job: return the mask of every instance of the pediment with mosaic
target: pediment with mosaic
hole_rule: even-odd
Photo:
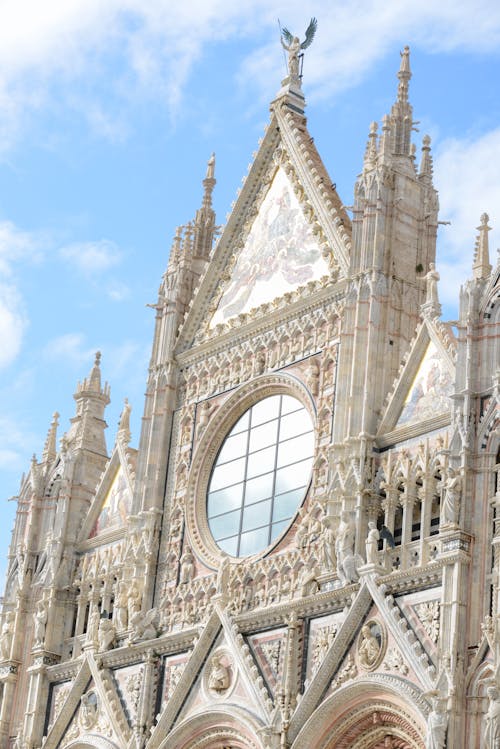
[[[249,316],[260,307],[307,286],[310,290],[331,278],[337,267],[335,259],[317,222],[310,204],[305,199],[305,194],[283,149],[279,147],[275,153],[275,160],[279,165],[273,165],[265,187],[260,196],[260,204],[246,221],[243,228],[238,249],[234,252],[220,285],[218,294],[212,305],[214,311],[209,324],[210,330],[226,324],[236,317]]]

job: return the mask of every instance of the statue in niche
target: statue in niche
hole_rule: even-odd
[[[311,44],[315,35],[317,27],[317,20],[312,17],[310,23],[305,33],[305,39],[301,44],[299,37],[292,35],[287,28],[283,28],[282,32],[281,41],[282,46],[288,53],[288,70],[290,78],[297,80],[299,79],[299,56],[302,50],[308,48]]]
[[[366,560],[367,564],[378,564],[378,544],[380,537],[380,535],[375,522],[371,521],[368,524],[368,533],[365,544],[366,548]]]
[[[96,692],[91,691],[83,695],[80,700],[80,711],[79,720],[81,727],[85,730],[89,730],[94,726],[97,721],[98,713],[98,704]]]
[[[229,592],[230,572],[230,564],[229,557],[224,553],[217,572],[216,585],[217,595],[225,595]]]
[[[208,688],[219,693],[228,689],[230,685],[230,673],[229,669],[222,661],[223,656],[219,655],[214,655],[211,660],[211,667],[208,679]]]
[[[439,699],[433,699],[432,709],[429,714],[427,722],[427,736],[425,745],[426,749],[443,749],[445,744],[448,719],[446,713],[442,710]]]
[[[35,646],[42,646],[45,640],[45,633],[48,616],[48,605],[46,600],[43,597],[37,604],[35,615],[34,634],[34,642]]]
[[[355,532],[354,526],[349,512],[342,510],[341,519],[337,532],[335,544],[335,550],[337,558],[337,568],[340,580],[344,585],[359,581],[359,576],[357,570],[358,566],[363,563],[359,556],[354,554]]]
[[[335,569],[336,565],[336,556],[335,552],[336,536],[332,526],[332,518],[326,515],[323,519],[322,544],[322,548],[323,562],[326,569],[331,570]]]
[[[194,576],[194,557],[192,551],[188,545],[183,553],[180,560],[180,565],[179,584],[185,584],[189,582]]]
[[[8,660],[10,656],[14,626],[15,613],[12,610],[6,613],[1,632],[0,643],[0,656],[2,660]]]
[[[128,594],[127,608],[128,618],[128,622],[130,623],[135,615],[141,611],[142,597],[138,581],[134,579],[132,580]]]
[[[429,270],[425,277],[426,285],[426,304],[438,305],[439,304],[437,283],[440,279],[440,275],[435,268],[435,264],[431,262],[429,265]]]
[[[500,749],[500,697],[498,689],[494,685],[487,688],[487,694],[489,702],[488,708],[484,720],[484,745],[485,749]]]
[[[443,524],[457,525],[459,518],[462,481],[461,475],[450,466],[447,469],[447,477],[444,486],[444,496],[442,514],[443,520]]]
[[[98,637],[98,633],[100,620],[100,613],[99,609],[97,605],[93,605],[89,618],[87,630],[87,641],[92,642],[96,641]]]
[[[115,601],[114,614],[114,619],[116,623],[117,630],[120,631],[126,630],[128,625],[128,596],[125,582],[123,581],[119,583],[117,596]]]
[[[361,632],[361,637],[358,646],[358,651],[359,661],[362,667],[367,670],[372,670],[376,666],[381,654],[382,644],[382,637],[379,625],[373,622],[363,625]]]

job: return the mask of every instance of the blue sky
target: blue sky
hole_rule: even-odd
[[[268,120],[268,106],[285,74],[277,18],[295,33],[303,33],[312,15],[318,18],[318,35],[305,57],[304,80],[309,129],[344,202],[350,205],[371,121],[381,119],[394,101],[400,48],[409,43],[413,76],[409,91],[419,129],[414,135],[418,148],[425,133],[432,135],[436,183],[440,191],[441,219],[453,222],[439,231],[438,260],[445,317],[455,318],[458,287],[469,273],[479,217],[483,211],[490,213],[492,260],[500,240],[500,9],[495,2],[408,2],[316,2],[247,0],[240,9],[226,0],[106,0],[49,0],[48,4],[7,0],[0,8],[0,458],[2,524],[0,547],[6,550],[15,504],[6,500],[16,493],[33,451],[40,455],[53,411],[61,412],[60,436],[68,428],[76,382],[89,372],[96,349],[101,349],[103,376],[110,382],[112,402],[107,411],[109,449],[112,445],[124,397],[132,402],[133,445],[137,445],[154,315],[145,305],[154,301],[176,226],[190,221],[199,205],[206,162],[213,150],[217,158],[214,202],[222,225]]]

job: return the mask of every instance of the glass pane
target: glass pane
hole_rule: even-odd
[[[246,531],[260,527],[264,525],[268,526],[270,522],[271,500],[269,500],[245,507],[243,515],[242,531]]]
[[[300,462],[277,471],[276,476],[276,493],[281,493],[305,486],[309,483],[312,465],[312,458]]]
[[[218,489],[238,483],[244,479],[245,458],[242,458],[220,466],[217,466],[213,472],[210,484],[209,491],[212,492]]]
[[[278,420],[274,420],[251,429],[250,436],[250,442],[249,451],[252,452],[269,446],[275,443],[277,439],[277,434]]]
[[[312,432],[308,433],[279,444],[277,466],[280,467],[293,463],[305,458],[312,457],[314,448],[314,436]]]
[[[305,488],[303,487],[275,497],[273,505],[273,521],[280,521],[286,519],[290,519],[295,513],[304,496]]]
[[[262,550],[268,546],[269,527],[267,527],[256,530],[250,531],[241,535],[240,544],[239,555],[244,556],[252,554]]]
[[[241,512],[237,511],[228,513],[211,519],[210,522],[210,527],[213,535],[216,540],[222,538],[230,536],[239,532]]]
[[[252,414],[251,421],[252,427],[266,422],[279,416],[279,412],[280,396],[279,395],[266,398],[256,404],[252,408]]]
[[[249,424],[249,411],[246,411],[236,423],[232,429],[229,435],[233,435],[239,432],[243,431],[247,429]]]
[[[242,504],[243,488],[244,484],[240,483],[229,488],[224,489],[209,494],[207,502],[207,511],[208,517],[239,508]]]
[[[248,432],[245,431],[234,436],[227,438],[217,459],[218,464],[224,463],[240,457],[246,455],[247,446]]]
[[[258,501],[272,496],[274,472],[272,472],[247,481],[245,491],[245,504],[252,504]]]
[[[292,397],[287,395],[282,395],[282,409],[281,411],[282,415],[301,409],[305,410],[303,405],[296,399]]]
[[[238,535],[234,537],[218,541],[218,545],[220,549],[224,551],[228,554],[232,556],[237,556]]]
[[[251,454],[248,458],[247,475],[248,478],[274,470],[275,464],[276,448],[274,445],[270,447]]]
[[[289,523],[289,519],[288,519],[281,522],[273,523],[271,531],[271,542],[278,538],[279,535],[285,530]]]
[[[285,416],[281,419],[280,428],[280,441],[290,438],[311,430],[311,420],[306,410],[304,409]]]

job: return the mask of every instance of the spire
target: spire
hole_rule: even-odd
[[[207,261],[211,253],[214,240],[217,230],[215,212],[212,207],[212,193],[216,183],[215,174],[215,155],[213,152],[207,164],[206,175],[203,184],[204,191],[201,208],[196,213],[194,222],[193,249],[193,257]]]
[[[480,218],[481,224],[477,228],[479,234],[476,240],[475,250],[473,264],[473,277],[478,280],[487,278],[491,274],[492,267],[489,261],[489,245],[488,232],[492,229],[488,225],[489,218],[488,214],[483,213]]]
[[[412,108],[408,100],[409,83],[411,76],[409,55],[411,50],[406,45],[401,55],[400,68],[397,75],[399,81],[396,101],[391,110],[392,152],[395,155],[410,156],[410,148],[411,132],[413,124],[413,117]]]
[[[55,460],[57,453],[57,432],[59,413],[55,412],[53,415],[53,419],[49,428],[42,456],[42,463],[51,463]]]
[[[429,135],[423,136],[422,155],[420,166],[420,172],[419,176],[422,181],[432,183],[433,169],[433,163],[430,146],[431,142],[431,139]]]
[[[95,355],[94,364],[88,377],[78,383],[74,398],[77,404],[76,414],[71,420],[72,425],[67,435],[68,445],[73,443],[77,447],[95,448],[96,452],[106,453],[104,438],[104,429],[106,425],[103,418],[105,406],[110,402],[110,389],[108,383],[101,385],[101,377],[100,364],[101,354],[98,350]]]
[[[377,157],[377,132],[378,126],[377,122],[371,122],[370,129],[365,153],[364,166],[364,171],[370,171],[376,165]]]

